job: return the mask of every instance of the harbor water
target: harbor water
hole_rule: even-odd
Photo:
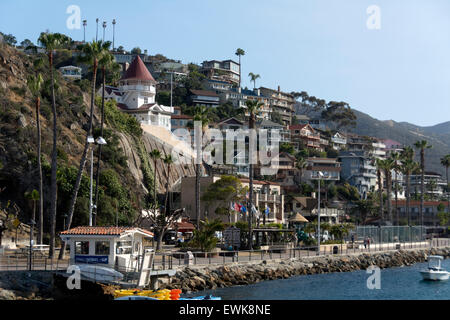
[[[337,300],[377,300],[381,299],[390,300],[403,300],[420,299],[431,300],[435,299],[442,300],[450,300],[450,281],[423,281],[419,271],[427,267],[428,263],[420,263],[410,266],[384,269],[380,269],[380,288],[368,289],[368,278],[374,273],[368,273],[364,270],[352,272],[296,276],[288,279],[266,281],[251,285],[216,289],[198,292],[186,296],[190,297],[209,294],[222,297],[223,300],[318,300],[326,299]],[[450,272],[450,259],[443,261],[442,267]]]

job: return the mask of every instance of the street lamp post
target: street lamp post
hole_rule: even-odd
[[[93,153],[94,149],[92,145],[91,150],[91,156],[90,177],[90,196],[89,217],[89,226],[93,226],[93,207],[94,209],[93,200]],[[107,144],[104,138],[100,136],[96,141],[92,136],[88,136],[87,140],[89,144],[105,145]]]
[[[114,46],[115,42],[115,29],[116,21],[114,18],[112,22],[113,28],[113,51],[115,51],[115,44]]]
[[[83,43],[85,43],[85,34],[87,22],[87,20],[83,20],[84,34]]]
[[[323,177],[323,174],[320,170],[318,173],[319,178],[318,179],[318,251],[317,255],[320,255],[320,248],[321,238],[320,221],[320,191],[321,177]]]
[[[102,40],[104,43],[105,37],[105,30],[107,25],[106,21],[103,21],[102,28],[103,26],[103,36]]]
[[[98,41],[98,26],[99,18],[96,18],[96,41]]]

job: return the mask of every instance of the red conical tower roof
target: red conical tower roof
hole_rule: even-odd
[[[151,81],[155,82],[155,81],[151,74],[148,70],[139,56],[138,54],[134,60],[133,60],[131,64],[122,77],[121,80],[138,80]]]

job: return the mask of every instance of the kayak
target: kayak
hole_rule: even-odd
[[[179,289],[174,289],[170,290],[166,289],[155,291],[151,290],[130,289],[126,290],[115,290],[114,294],[114,298],[130,297],[134,296],[135,297],[150,297],[159,300],[177,300],[180,298],[181,290]],[[129,300],[128,298],[124,300]]]
[[[217,297],[209,295],[205,295],[207,296],[201,296],[186,298],[179,298],[179,300],[222,300],[222,298],[221,297]]]

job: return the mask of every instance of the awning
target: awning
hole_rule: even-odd
[[[288,220],[291,222],[304,222],[302,223],[310,222],[308,220],[299,213],[296,213],[296,214]]]

